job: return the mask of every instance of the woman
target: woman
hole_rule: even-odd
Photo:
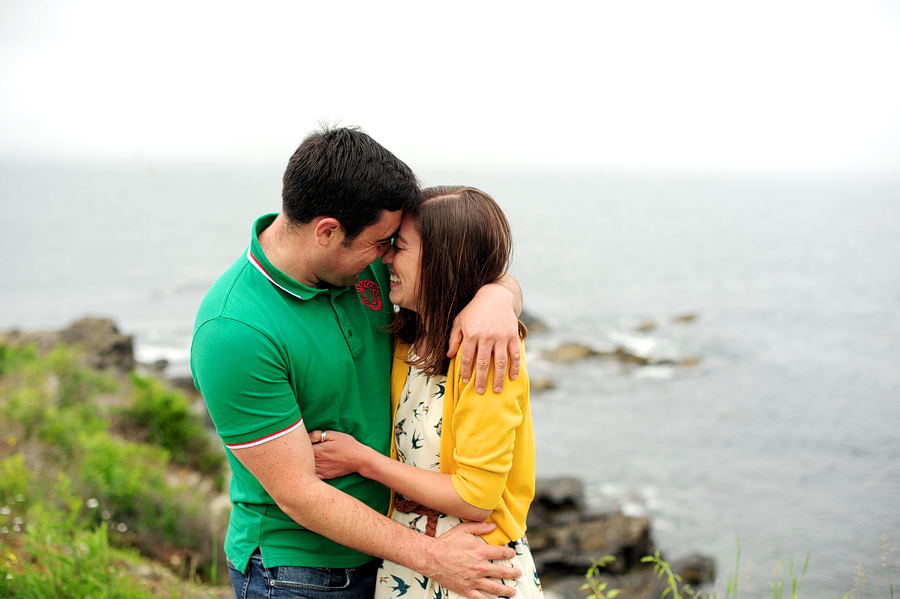
[[[524,572],[520,578],[502,583],[517,586],[519,597],[542,597],[541,587],[524,534],[527,511],[534,494],[534,447],[529,399],[529,387],[523,347],[520,374],[515,381],[506,378],[502,392],[475,393],[474,381],[462,384],[458,359],[445,357],[453,319],[483,285],[504,275],[512,252],[509,226],[499,206],[486,193],[468,187],[436,187],[426,189],[423,204],[404,214],[395,242],[381,260],[391,266],[390,300],[399,308],[391,328],[397,339],[392,375],[392,409],[395,413],[393,460],[359,443],[347,434],[327,430],[325,443],[315,443],[317,474],[326,479],[352,472],[380,481],[396,492],[392,518],[431,536],[439,536],[463,520],[492,521],[497,528],[483,539],[490,544],[507,544],[517,550],[511,564]],[[385,599],[398,597],[430,599],[455,595],[408,568],[386,561],[378,574],[376,597]],[[319,442],[321,432],[312,431],[310,437]],[[520,322],[521,338],[527,333]]]

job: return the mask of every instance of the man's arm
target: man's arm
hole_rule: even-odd
[[[510,379],[515,380],[518,376],[520,361],[518,318],[522,310],[522,294],[518,283],[507,273],[497,281],[484,286],[478,291],[472,301],[462,310],[453,323],[447,356],[452,357],[460,350],[461,375],[464,383],[469,383],[474,365],[476,389],[478,393],[484,393],[492,356],[494,365],[493,389],[498,393],[502,391],[508,364]]]
[[[367,554],[387,559],[406,566],[471,599],[486,599],[483,592],[510,597],[516,590],[491,579],[516,578],[517,570],[489,561],[512,558],[514,551],[508,547],[488,545],[475,535],[487,534],[495,525],[483,522],[460,524],[437,539],[421,534],[379,514],[364,504],[322,481],[316,476],[314,454],[306,429],[302,426],[293,432],[258,446],[233,451],[234,455],[255,476],[284,512],[298,523],[337,542]]]

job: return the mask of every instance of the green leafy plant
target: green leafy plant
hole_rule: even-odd
[[[899,562],[892,557],[892,554],[896,551],[896,547],[891,544],[886,534],[882,533],[882,557],[883,565],[887,571],[887,576],[891,599],[894,599],[894,590],[891,578],[891,572],[892,566],[897,565]]]
[[[791,559],[789,568],[791,580],[791,599],[798,599],[799,590],[806,573],[809,563],[811,552],[808,552],[802,572],[799,579],[795,576],[793,559]],[[781,572],[781,563],[777,562],[774,574],[776,577],[771,586],[773,599],[781,599],[784,587],[784,582],[783,578],[777,579]]]
[[[678,586],[683,582],[682,577],[673,571],[669,563],[661,559],[658,551],[652,556],[646,556],[641,559],[641,563],[651,563],[655,572],[660,579],[665,576],[667,583],[667,588],[661,593],[661,598],[666,597],[670,592],[672,597],[676,599],[682,596]]]
[[[620,593],[620,589],[608,589],[608,583],[597,579],[599,572],[607,568],[609,564],[615,560],[614,556],[607,555],[593,562],[585,575],[587,582],[580,587],[580,590],[590,590],[591,592],[585,599],[612,599]]]
[[[737,599],[737,594],[739,578],[740,566],[741,547],[739,538],[736,538],[736,552],[735,569],[733,574],[729,576],[728,582],[726,588],[726,599]]]
[[[202,422],[191,410],[190,403],[182,393],[162,385],[159,381],[132,373],[131,380],[134,391],[132,405],[120,411],[124,426],[134,431],[141,431],[146,440],[167,450],[175,463],[192,467],[205,474],[214,474],[220,471],[224,462],[223,456],[214,450],[209,437]]]

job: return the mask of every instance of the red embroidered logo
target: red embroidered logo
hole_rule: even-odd
[[[368,280],[362,280],[357,283],[356,289],[363,304],[373,310],[377,311],[382,308],[382,302],[378,285],[374,281]]]

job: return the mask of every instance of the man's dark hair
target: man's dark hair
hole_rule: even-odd
[[[346,236],[345,243],[349,244],[367,227],[377,222],[384,211],[406,210],[415,207],[420,202],[420,189],[417,179],[409,167],[368,135],[355,127],[328,128],[324,127],[306,138],[291,157],[283,178],[283,212],[289,222],[304,224],[319,216],[335,217],[340,223]]]

